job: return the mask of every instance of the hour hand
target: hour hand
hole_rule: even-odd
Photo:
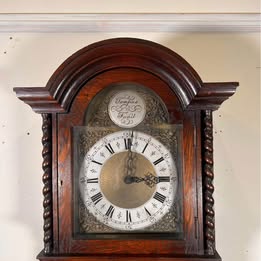
[[[127,184],[138,183],[143,182],[148,186],[151,188],[158,183],[159,183],[159,179],[158,177],[153,175],[153,174],[149,172],[143,177],[131,176],[129,175],[125,177],[124,182]]]
[[[129,175],[125,177],[124,180],[124,181],[126,184],[139,183],[145,180],[144,179],[144,178],[137,177],[135,176],[131,176]]]
[[[158,183],[159,183],[159,178],[151,173],[149,172],[148,172],[143,179],[144,179],[145,184],[151,188]]]
[[[133,176],[135,177],[132,177],[133,184],[134,183],[139,183],[145,180],[144,179],[144,178]]]

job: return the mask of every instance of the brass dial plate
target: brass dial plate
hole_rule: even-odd
[[[146,203],[153,195],[155,191],[156,186],[151,187],[147,186],[144,182],[128,184],[124,181],[127,175],[126,171],[128,159],[128,152],[124,151],[116,154],[106,161],[102,168],[100,176],[100,187],[102,192],[109,201],[116,206],[123,208],[136,208]],[[136,170],[132,173],[137,177],[143,178],[145,174],[150,173],[156,176],[154,168],[150,162],[145,157],[138,153],[133,153],[133,162],[132,168]]]

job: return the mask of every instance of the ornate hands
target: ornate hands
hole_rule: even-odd
[[[127,163],[126,170],[126,174],[124,178],[124,182],[127,184],[138,183],[143,182],[148,186],[151,188],[155,186],[156,184],[160,182],[160,181],[159,177],[156,176],[149,172],[143,177],[139,177],[135,176],[136,169],[135,166],[135,153],[132,152],[131,147],[133,144],[133,132],[132,130],[130,138],[126,139],[125,144],[125,146],[128,150]]]
[[[155,176],[151,173],[148,172],[145,176],[141,178],[142,177],[139,177],[131,176],[128,180],[127,184],[138,183],[143,182],[148,186],[151,188],[155,186],[154,185],[158,184],[160,181],[159,177]]]
[[[131,137],[127,139],[125,139],[125,146],[128,151],[126,166],[126,173],[125,180],[124,178],[125,183],[130,184],[130,177],[134,176],[136,170],[135,165],[135,161],[134,163],[135,159],[136,161],[135,154],[132,152],[131,147],[133,144],[133,130],[131,133]]]
[[[159,179],[158,177],[153,175],[153,174],[148,172],[143,178],[135,177],[134,178],[134,182],[137,183],[144,181],[145,184],[151,188],[158,183],[159,183]]]

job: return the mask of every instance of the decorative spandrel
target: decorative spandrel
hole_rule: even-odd
[[[78,234],[103,233],[149,232],[174,232],[178,238],[182,233],[182,205],[181,194],[182,190],[181,163],[179,157],[182,128],[178,125],[162,125],[157,128],[127,129],[84,127],[74,127],[74,161],[76,209],[77,209],[75,228]]]
[[[154,224],[145,229],[148,232],[174,232],[177,238],[182,238],[182,229],[181,210],[180,205],[179,207],[180,202],[173,204],[168,213],[162,217],[161,221]],[[114,229],[102,223],[89,212],[83,202],[81,198],[79,198],[79,234],[82,235],[90,233],[104,233],[123,232]]]

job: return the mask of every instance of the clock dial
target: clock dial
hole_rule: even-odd
[[[177,170],[171,154],[165,146],[152,136],[141,132],[125,130],[112,133],[99,140],[96,144],[94,144],[85,156],[80,171],[80,181],[79,183],[81,196],[84,203],[88,210],[101,222],[112,228],[122,230],[133,230],[142,229],[151,225],[160,220],[169,210],[173,203],[177,188]]]

